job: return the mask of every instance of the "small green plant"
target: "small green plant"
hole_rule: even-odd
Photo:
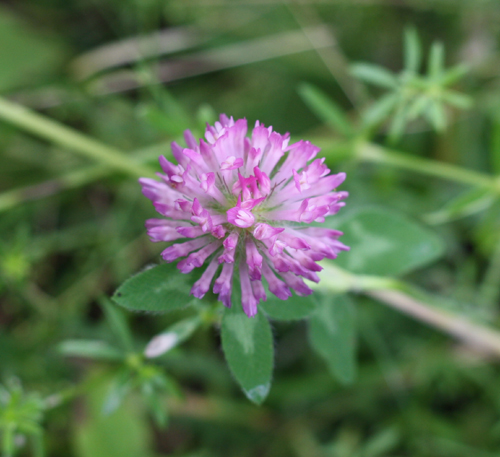
[[[18,379],[12,379],[4,386],[0,385],[0,434],[2,441],[2,457],[12,457],[18,454],[25,446],[27,442],[31,442],[34,457],[43,457],[44,453],[43,438],[43,428],[42,423],[44,416],[45,404],[42,398],[37,393],[25,393]]]
[[[418,119],[422,119],[429,123],[437,132],[442,132],[448,123],[447,106],[463,109],[469,108],[472,104],[472,100],[467,96],[449,88],[463,77],[468,71],[467,66],[460,64],[445,70],[444,47],[442,43],[434,42],[431,47],[427,62],[427,70],[425,74],[420,73],[422,62],[422,48],[416,29],[410,28],[405,31],[404,50],[404,68],[400,73],[396,74],[379,65],[364,63],[358,63],[351,66],[352,75],[365,82],[379,87],[388,91],[368,108],[363,115],[363,120],[367,126],[375,126],[390,119],[389,134],[389,141],[394,142],[400,138],[407,128],[407,124]]]
[[[58,348],[60,353],[66,356],[84,358],[96,361],[103,361],[107,363],[110,369],[111,377],[107,394],[103,402],[102,411],[104,415],[112,414],[120,407],[127,396],[134,393],[140,394],[156,423],[160,427],[166,427],[168,418],[168,412],[164,400],[165,394],[180,396],[180,391],[174,380],[167,375],[162,368],[148,362],[148,351],[136,350],[128,324],[121,311],[107,300],[102,300],[101,304],[107,318],[108,324],[118,344],[114,346],[102,340],[68,340],[61,343]],[[156,349],[155,357],[169,350],[165,347],[163,352]],[[151,354],[151,342],[148,346]]]

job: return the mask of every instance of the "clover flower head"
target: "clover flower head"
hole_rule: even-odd
[[[205,137],[197,142],[189,130],[185,132],[186,149],[172,142],[172,151],[177,164],[172,163],[162,156],[158,159],[165,174],[159,173],[160,181],[147,178],[140,179],[144,195],[152,201],[156,210],[164,218],[147,220],[146,226],[150,239],[155,242],[175,242],[161,253],[167,263],[183,258],[177,265],[182,273],[188,273],[208,262],[207,268],[190,291],[195,297],[202,298],[209,290],[215,276],[213,291],[226,307],[230,307],[234,275],[240,274],[242,308],[249,317],[256,315],[258,302],[267,298],[263,280],[267,282],[269,292],[284,300],[291,296],[291,289],[301,296],[312,294],[312,290],[302,278],[319,282],[318,272],[323,268],[316,263],[325,258],[334,259],[340,251],[349,249],[337,239],[343,233],[331,229],[306,225],[315,222],[324,222],[325,217],[337,213],[344,204],[348,192],[335,190],[345,179],[345,173],[331,174],[323,159],[315,158],[320,148],[302,140],[289,146],[289,134],[281,135],[257,121],[250,137],[247,137],[247,121],[222,115],[214,126],[207,126]]]

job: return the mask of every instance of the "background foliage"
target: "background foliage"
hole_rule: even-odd
[[[500,258],[499,178],[500,168],[499,2],[492,0],[322,1],[188,0],[25,0],[0,4],[0,158],[0,431],[3,455],[102,457],[193,456],[416,457],[495,456],[500,446],[498,349],[470,344],[477,327],[456,339],[384,305],[417,302],[445,317],[492,328],[498,325]],[[184,128],[200,133],[221,112],[265,124],[320,145],[332,171],[347,171],[348,206],[328,224],[343,231],[352,251],[338,258],[314,301],[292,301],[286,312],[273,301],[263,306],[257,323],[226,312],[223,319],[210,300],[202,302],[177,294],[168,314],[153,314],[156,297],[148,297],[149,314],[124,312],[107,298],[131,275],[158,261],[161,247],[148,242],[143,223],[154,212],[137,185],[137,177],[156,171],[158,154],[169,154],[169,141],[181,141]],[[258,334],[258,358],[242,359],[236,348],[245,332]],[[167,334],[169,352],[151,359],[166,339],[150,339]],[[132,283],[124,283],[127,292],[119,303],[126,307]],[[161,266],[141,274],[152,276],[171,267]],[[259,407],[246,400],[239,384],[251,400],[266,401]],[[5,100],[30,108],[26,112]]]

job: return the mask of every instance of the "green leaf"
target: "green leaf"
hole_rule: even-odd
[[[65,356],[73,357],[77,357],[106,360],[121,360],[125,357],[123,353],[103,341],[95,340],[68,340],[59,344],[57,348],[59,353]]]
[[[421,62],[421,47],[420,42],[417,31],[414,27],[410,27],[405,29],[404,36],[404,64],[405,70],[415,73],[418,73]]]
[[[406,125],[409,120],[409,109],[408,105],[404,104],[400,104],[397,110],[394,115],[390,126],[388,136],[391,143],[395,142],[404,134]]]
[[[199,326],[201,323],[201,319],[199,315],[194,317],[185,319],[171,326],[163,332],[153,338],[146,347],[144,352],[147,358],[152,358],[158,357],[189,338],[192,334]]]
[[[281,300],[269,292],[268,295],[267,301],[260,303],[259,308],[264,311],[269,316],[274,319],[281,320],[296,320],[303,319],[311,315],[315,310],[317,306],[317,300],[313,294],[305,297],[301,297],[294,294],[286,300]]]
[[[343,109],[330,99],[329,97],[316,87],[307,83],[302,83],[298,88],[298,93],[306,104],[317,117],[325,123],[337,130],[344,135],[348,137],[353,135],[353,129],[348,119],[345,115]]]
[[[383,430],[372,437],[365,444],[363,451],[363,457],[376,457],[385,456],[396,448],[399,444],[401,440],[401,435],[397,428],[391,427]]]
[[[146,382],[141,385],[141,393],[156,424],[160,428],[165,428],[168,423],[168,411],[162,397],[161,393],[155,389],[155,385],[151,382]]]
[[[447,103],[460,109],[469,109],[473,105],[473,101],[471,97],[455,91],[447,90],[442,92],[441,97]]]
[[[395,93],[388,93],[382,97],[367,109],[364,111],[363,115],[364,123],[369,126],[372,126],[382,122],[387,118],[396,106],[398,102],[399,98],[399,94]]]
[[[436,42],[432,44],[431,50],[429,56],[428,69],[428,73],[431,79],[438,80],[442,76],[444,68],[444,48],[443,44],[439,42]]]
[[[464,77],[470,70],[468,66],[464,64],[459,64],[447,70],[442,77],[441,81],[441,85],[444,86],[452,85]]]
[[[111,329],[120,342],[126,350],[131,351],[133,348],[133,338],[130,332],[128,324],[122,310],[118,309],[116,305],[106,298],[101,298],[99,302],[104,311],[104,313]]]
[[[484,210],[493,204],[496,199],[496,195],[489,189],[481,188],[473,188],[472,190],[468,190],[458,196],[449,202],[440,210],[429,214],[425,216],[425,220],[429,223],[434,224],[438,224],[448,222],[459,218],[468,216]]]
[[[424,93],[425,94],[418,95],[409,106],[408,111],[408,116],[409,120],[413,120],[420,116],[427,107],[430,102],[428,95]]]
[[[323,295],[317,310],[310,318],[310,340],[313,348],[327,363],[330,372],[341,382],[345,384],[352,383],[356,375],[356,359],[355,340],[356,328],[354,307],[349,297],[345,295],[339,295],[329,296]]]
[[[439,102],[436,101],[428,105],[427,109],[424,113],[426,117],[430,123],[437,132],[443,132],[445,129],[447,121],[445,111],[443,107]]]
[[[102,404],[102,415],[109,415],[116,411],[121,406],[125,399],[132,389],[133,385],[133,373],[127,368],[125,368],[120,370],[116,376],[114,377],[104,398]]]
[[[255,403],[260,404],[266,397],[270,389],[273,366],[273,340],[269,323],[263,312],[259,312],[254,318],[248,318],[243,312],[239,303],[233,303],[233,308],[224,310],[221,329],[222,345],[225,356],[231,371],[249,399]]]
[[[118,304],[130,310],[137,311],[165,312],[185,307],[192,299],[189,292],[191,286],[188,282],[189,275],[184,275],[170,265],[166,264],[162,264],[148,269],[137,274],[123,283],[114,294],[112,298]]]
[[[339,266],[355,273],[388,276],[404,274],[421,267],[434,261],[443,254],[444,248],[443,241],[431,231],[398,212],[384,208],[368,207],[351,213],[335,226],[345,234],[341,238],[343,243],[351,247],[351,251],[338,257],[335,261]]]
[[[396,77],[391,72],[380,66],[362,63],[351,65],[351,73],[357,78],[371,84],[390,89],[398,88],[399,83]]]

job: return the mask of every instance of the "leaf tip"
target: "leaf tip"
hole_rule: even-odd
[[[271,384],[267,383],[268,384],[262,384],[255,387],[251,389],[244,389],[245,394],[249,400],[258,405],[262,404],[265,399],[269,393]]]

